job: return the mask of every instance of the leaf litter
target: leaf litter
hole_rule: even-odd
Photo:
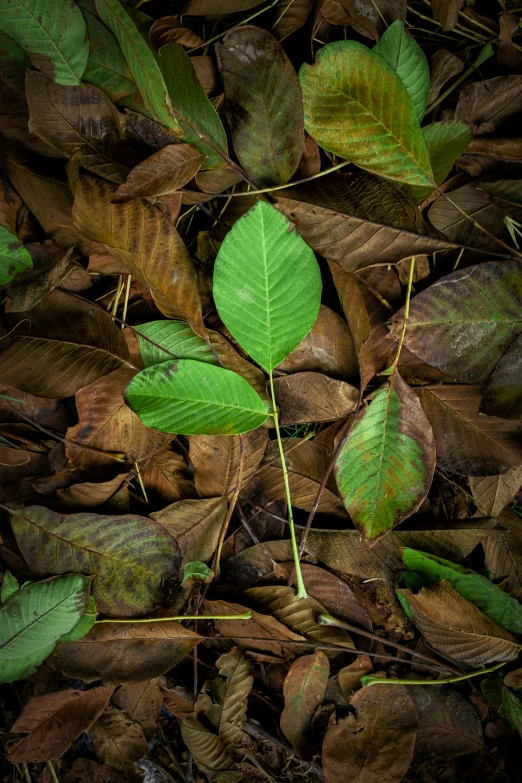
[[[522,395],[522,157],[518,128],[522,113],[520,9],[513,0],[476,5],[451,0],[192,0],[173,4],[92,0],[0,0],[0,283],[2,295],[0,370],[0,680],[2,779],[44,783],[300,781],[377,783],[514,780],[522,733]]]

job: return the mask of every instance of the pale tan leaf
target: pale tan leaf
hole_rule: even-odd
[[[206,158],[195,147],[190,144],[181,143],[164,147],[133,168],[129,173],[125,181],[118,187],[111,202],[122,204],[137,198],[148,198],[171,194],[177,191],[193,178]]]
[[[96,753],[99,760],[131,777],[136,777],[136,769],[133,764],[147,752],[147,741],[139,724],[135,722],[124,712],[115,707],[110,705],[102,716],[90,729],[89,733],[93,742]]]
[[[296,753],[302,758],[312,760],[316,743],[312,735],[311,728],[312,719],[316,709],[323,701],[327,686],[330,668],[328,659],[322,651],[318,650],[313,654],[300,657],[291,666],[285,679],[284,686],[284,695],[285,705],[280,720],[280,726],[283,733],[292,745]]]
[[[268,430],[262,427],[240,436],[193,436],[189,437],[190,459],[195,469],[194,480],[198,494],[203,498],[228,495],[236,489],[237,481],[241,470],[241,489],[247,485],[257,470],[264,454],[268,440]]]
[[[407,600],[414,615],[416,625],[432,647],[446,657],[470,665],[488,665],[495,662],[513,660],[518,657],[521,647],[512,635],[454,590],[447,581],[443,581],[424,588],[416,595],[406,589],[399,590]]]
[[[196,560],[207,561],[214,553],[227,512],[227,503],[224,497],[186,500],[173,503],[162,510],[149,516],[160,524],[177,542],[182,559],[181,566],[188,562]]]
[[[478,508],[474,516],[482,516],[486,514],[496,517],[509,504],[513,501],[522,486],[522,467],[516,467],[500,475],[480,477],[470,477],[469,480],[470,489]]]
[[[159,684],[159,679],[155,678],[145,682],[124,684],[116,692],[112,700],[115,705],[121,709],[133,720],[140,725],[146,737],[150,738],[157,732],[157,721],[163,705],[163,696]]]
[[[102,505],[106,503],[121,489],[129,475],[128,473],[122,473],[107,481],[98,483],[92,482],[87,482],[72,484],[67,488],[57,490],[56,496],[60,501],[61,507],[68,511],[76,510],[91,509]]]
[[[344,418],[355,410],[359,394],[356,388],[347,383],[334,379],[320,373],[310,372],[304,372],[274,379],[274,385],[276,400],[280,413],[280,422],[284,425],[291,425],[309,422],[332,421]]]

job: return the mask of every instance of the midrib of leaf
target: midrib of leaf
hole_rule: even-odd
[[[386,442],[388,435],[390,407],[393,389],[392,391],[391,379],[387,390],[387,397],[384,421],[384,436],[382,442],[383,444],[379,461],[379,465],[377,474],[378,476],[378,493],[375,494],[372,506],[372,518],[374,518],[377,504],[377,500],[380,496],[383,474],[383,466],[386,448]],[[373,520],[370,531],[373,532],[374,526]],[[399,402],[399,413],[400,411],[400,399]]]
[[[1,650],[4,649],[29,629],[33,627],[36,624],[42,622],[45,617],[49,614],[53,612],[58,608],[64,603],[71,598],[71,594],[66,596],[58,603],[52,606],[42,614],[25,626],[18,632],[13,636],[10,637],[5,644],[0,647],[0,660],[1,658]],[[15,660],[13,659],[6,659],[9,660]]]
[[[194,397],[189,400],[180,397],[178,398],[174,398],[182,402],[186,403],[192,408],[197,405],[211,406],[214,408],[218,408],[226,410],[237,410],[237,406],[233,403],[229,404],[220,403],[213,400],[211,402],[207,399],[199,399]],[[242,405],[241,410],[256,414],[261,414],[261,411],[253,408],[248,408]],[[160,396],[160,399],[171,400],[173,399],[171,395]],[[136,396],[142,396],[149,400],[148,396],[142,394]]]
[[[71,68],[69,64],[65,58],[62,54],[59,48],[57,47],[45,28],[38,20],[30,11],[26,6],[19,2],[18,1],[18,6],[24,10],[28,14],[47,37],[52,47],[57,53],[59,55],[60,59],[67,67],[70,73],[79,85],[81,81]]]
[[[272,372],[272,345],[271,322],[269,301],[268,269],[266,247],[266,241],[264,221],[264,217],[261,209],[260,213],[261,217],[262,235],[262,248],[263,264],[265,272],[265,288],[267,308],[266,310],[267,326],[267,342],[269,349],[269,371]]]

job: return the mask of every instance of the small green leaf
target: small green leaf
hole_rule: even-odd
[[[145,368],[174,359],[190,359],[218,365],[216,357],[204,340],[195,334],[188,324],[176,321],[158,320],[135,327],[138,333],[150,339],[138,338],[140,351]]]
[[[461,595],[480,609],[492,619],[504,628],[514,633],[522,633],[522,607],[517,600],[505,592],[482,575],[442,558],[409,548],[404,548],[402,552],[403,560],[407,568],[419,575],[429,584],[445,580]]]
[[[301,341],[313,327],[318,315],[321,293],[321,274],[313,252],[281,213],[268,203],[260,201],[238,220],[227,235],[219,251],[214,270],[214,298],[219,315],[234,338],[249,355],[268,372],[272,371]]]
[[[172,108],[165,83],[159,66],[152,51],[147,44],[133,20],[118,0],[96,0],[96,7],[101,19],[112,32],[118,41],[133,77],[146,106],[159,123],[175,131],[180,131],[179,125],[172,112]]]
[[[147,368],[135,376],[125,391],[125,401],[146,425],[167,432],[186,435],[213,434],[239,434],[259,427],[269,416],[260,397],[247,381],[235,373],[203,362],[181,359],[162,363]]]
[[[75,627],[83,615],[88,599],[89,580],[80,575],[54,577],[45,581],[33,583],[17,592],[0,610],[0,682],[8,682],[26,677],[34,671],[53,650],[56,642]]]
[[[317,54],[315,66],[303,64],[299,73],[303,97],[305,128],[321,147],[354,163],[364,169],[386,178],[406,184],[426,186],[432,184],[432,173],[428,154],[413,104],[403,83],[397,74],[380,54],[355,41],[338,41],[322,47]]]
[[[451,122],[437,122],[427,126],[422,129],[433,172],[435,184],[440,185],[446,179],[458,156],[462,154],[469,145],[472,139],[472,134],[468,126],[461,122],[453,121]],[[421,203],[433,190],[433,186],[424,187],[414,186],[405,186],[404,189],[417,203]]]
[[[0,284],[3,285],[10,282],[16,275],[28,269],[32,268],[33,264],[31,256],[20,240],[6,228],[0,224]]]
[[[190,586],[195,583],[210,583],[214,576],[214,571],[211,569],[204,563],[200,561],[191,561],[184,564],[184,571],[183,580],[181,584],[183,588]]]
[[[57,83],[64,85],[79,85],[87,63],[89,48],[85,23],[80,10],[73,0],[55,0],[51,3],[41,0],[0,0],[0,27],[26,50],[34,67],[38,68]]]
[[[420,122],[424,116],[427,106],[430,89],[430,73],[427,58],[413,36],[408,34],[402,21],[398,19],[389,26],[372,50],[381,55],[397,74],[403,83],[413,103],[417,118]]]
[[[2,583],[0,594],[0,603],[4,604],[17,593],[21,589],[15,577],[10,573],[12,572],[8,571],[4,575],[4,579]]]

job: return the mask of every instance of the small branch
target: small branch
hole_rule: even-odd
[[[389,679],[366,675],[361,678],[361,683],[367,687],[374,684],[382,684],[427,685],[433,685],[438,686],[446,684],[450,684],[469,679],[477,676],[494,672],[506,664],[506,662],[502,662],[492,667],[486,669],[482,669],[466,674],[448,678],[436,680],[402,679]]]

